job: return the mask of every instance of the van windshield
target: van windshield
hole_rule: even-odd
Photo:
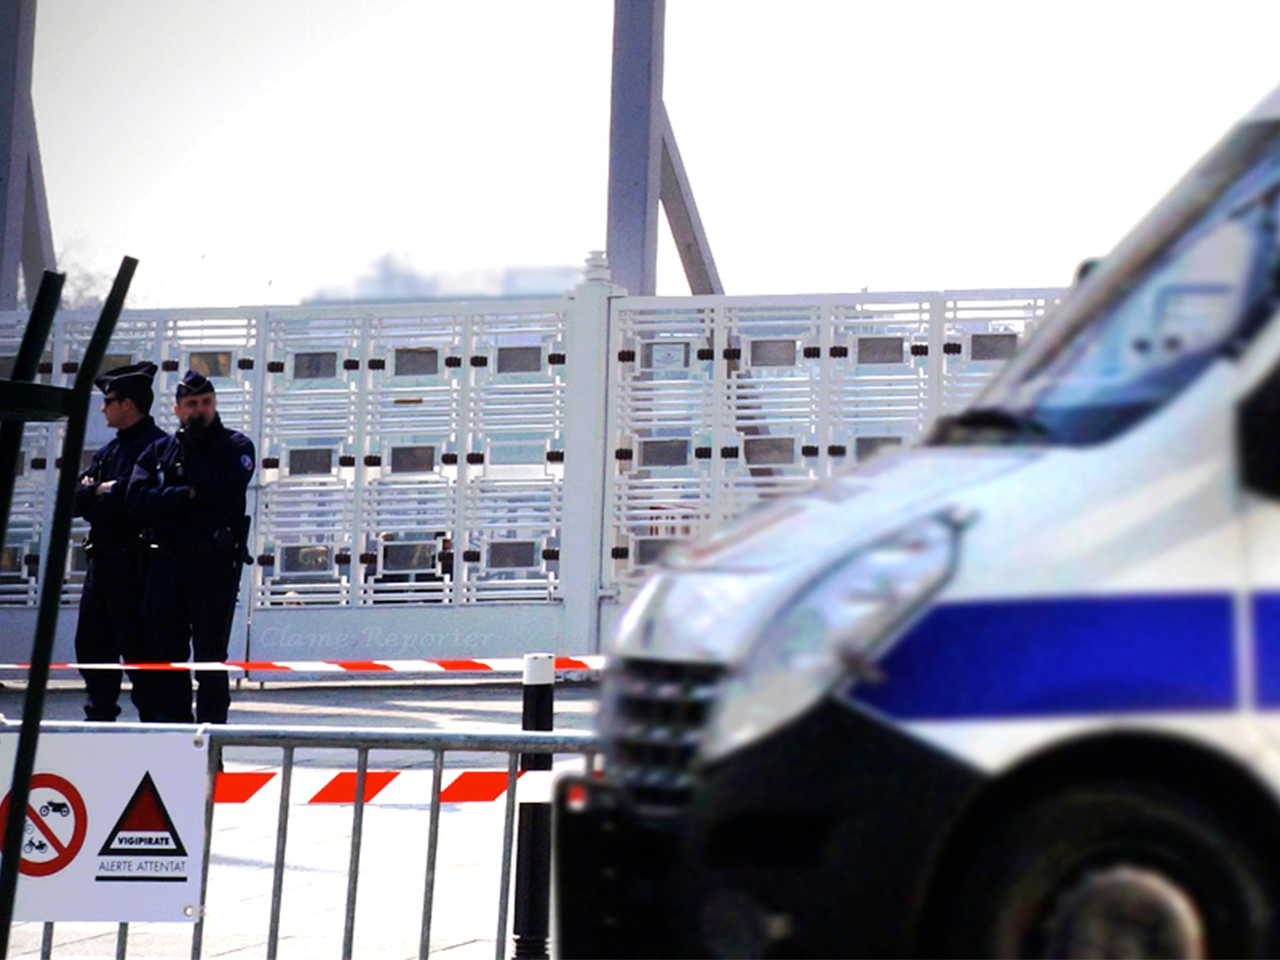
[[[1003,444],[1084,445],[1108,441],[1145,418],[1181,392],[1218,359],[1241,345],[1276,305],[1276,203],[1280,188],[1280,127],[1271,122],[1242,125],[1227,136],[1088,277],[1071,290],[1054,315],[966,411],[939,421],[929,442],[935,444]]]

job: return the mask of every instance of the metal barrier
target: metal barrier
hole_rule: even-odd
[[[255,565],[245,573],[230,648],[234,659],[299,660],[501,657],[521,654],[516,638],[565,655],[591,654],[669,544],[701,533],[767,499],[800,490],[889,448],[918,441],[935,417],[962,407],[1036,329],[1064,291],[1053,287],[784,296],[631,297],[609,283],[607,265],[593,256],[583,283],[563,297],[520,300],[127,311],[119,321],[107,355],[108,366],[150,358],[160,364],[155,393],[166,398],[188,365],[215,381],[223,420],[255,439],[261,460],[249,492]],[[0,544],[0,660],[23,660],[48,544],[47,524],[60,432],[46,425],[24,436],[9,532]],[[62,386],[74,376],[94,318],[71,311],[59,317],[37,382]],[[57,660],[69,660],[85,566],[83,550],[72,549],[66,571]],[[0,312],[0,372],[18,347],[23,316]],[[89,447],[110,439],[104,423],[91,417]],[[161,426],[174,427],[167,401],[154,408]]]
[[[325,727],[293,728],[238,725],[196,728],[210,736],[208,797],[205,814],[205,840],[200,903],[206,902],[214,820],[214,782],[222,764],[223,750],[229,747],[267,747],[281,750],[281,789],[277,820],[266,956],[276,958],[279,944],[281,908],[285,891],[285,853],[289,830],[295,751],[302,749],[349,749],[356,753],[356,771],[341,957],[353,957],[360,857],[362,848],[367,776],[371,751],[419,751],[431,754],[432,769],[424,895],[418,956],[426,959],[430,948],[432,909],[437,877],[437,857],[445,757],[448,753],[492,753],[507,754],[504,826],[495,957],[505,957],[516,820],[516,785],[521,755],[579,754],[590,768],[599,749],[596,735],[586,732],[445,733],[404,728],[360,729]],[[191,940],[191,957],[196,960],[204,955],[204,917],[195,922]],[[84,733],[95,728],[79,723],[45,722],[42,731]],[[144,734],[173,730],[160,725],[112,724],[113,732],[134,731]],[[41,957],[53,957],[54,923],[43,925]],[[116,957],[127,957],[129,924],[118,924]]]
[[[603,480],[605,509],[601,585],[624,601],[638,590],[666,546],[705,532],[767,500],[807,488],[887,449],[916,443],[937,416],[961,409],[1034,331],[1063,292],[1058,289],[1017,289],[782,296],[617,297],[610,301],[606,428],[610,466]]]

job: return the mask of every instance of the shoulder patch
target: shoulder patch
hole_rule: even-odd
[[[247,454],[242,454],[240,461],[243,468],[246,472],[252,472],[254,465],[253,459]]]

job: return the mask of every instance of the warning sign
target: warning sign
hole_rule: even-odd
[[[188,878],[185,874],[187,852],[148,770],[99,851],[98,872],[94,879],[99,882],[185,882]]]
[[[69,781],[55,774],[37,773],[32,776],[19,871],[24,875],[43,877],[56,873],[70,864],[82,848],[87,830],[87,811],[81,795]],[[11,799],[7,793],[0,807],[0,845],[2,842]]]
[[[193,921],[201,915],[200,892],[204,843],[205,806],[208,795],[208,737],[198,730],[179,731],[45,733],[40,739],[27,814],[14,918],[23,921]],[[0,791],[6,791],[16,752],[17,724],[0,723]]]

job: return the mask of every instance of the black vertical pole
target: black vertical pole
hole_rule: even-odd
[[[44,563],[44,570],[22,719],[15,758],[0,863],[0,957],[7,956],[10,930],[17,890],[23,832],[28,813],[28,802],[63,582],[75,492],[93,382],[118,319],[138,261],[125,256],[91,337],[71,390],[54,510]]]
[[[551,809],[550,803],[523,803],[519,803],[516,869],[514,932],[515,957],[520,959],[546,960],[548,953],[550,898]],[[528,654],[524,657],[522,730],[549,731],[553,729],[554,701],[554,656],[550,654]],[[551,770],[553,757],[549,754],[523,754],[521,760],[521,770]]]
[[[58,306],[65,275],[46,271],[43,275],[23,338],[9,379],[19,382],[33,382],[37,374],[39,360],[52,327]],[[3,541],[12,502],[17,467],[25,425],[22,420],[6,420],[0,423],[0,545]]]

